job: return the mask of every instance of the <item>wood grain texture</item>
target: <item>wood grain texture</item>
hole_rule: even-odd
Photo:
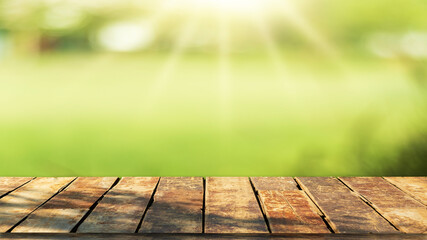
[[[299,190],[296,183],[292,177],[252,177],[250,178],[254,186],[258,191],[263,190]]]
[[[299,190],[296,183],[292,177],[251,177],[251,180],[259,197],[263,210],[267,217],[270,227],[272,233],[330,233],[320,216],[319,211],[307,196],[304,191]]]
[[[427,233],[427,209],[425,206],[380,177],[343,177],[340,179],[353,190],[361,195],[370,202],[371,205],[389,221],[400,230],[406,233]]]
[[[53,178],[49,177],[47,178],[37,178],[9,194],[0,199],[0,232],[6,232],[21,220],[42,204],[56,193],[67,184],[71,182],[74,178],[70,177],[62,178]]]
[[[325,217],[334,231],[340,233],[392,233],[396,231],[390,224],[369,206],[361,200],[358,196],[354,194],[343,184],[337,178],[327,177],[300,177],[296,179],[300,185],[317,205],[325,215]]]
[[[273,234],[199,234],[143,234],[91,233],[35,233],[31,234],[19,233],[0,234],[0,239],[4,240],[19,239],[43,240],[70,239],[88,240],[105,239],[136,240],[142,239],[146,240],[157,239],[178,240],[221,239],[257,240],[272,239],[276,240],[280,239],[287,240],[360,240],[364,239],[373,240],[425,240],[426,236],[423,234]]]
[[[0,179],[0,184],[6,193],[0,200],[0,230],[13,232],[5,234],[0,233],[0,239],[171,239],[423,239],[427,239],[426,229],[427,209],[423,201],[426,191],[426,177],[346,178],[296,178],[297,183],[291,178],[286,177],[222,178],[207,178],[205,190],[202,178],[161,178],[160,182],[157,177],[123,178],[112,188],[116,178],[74,178],[35,178],[23,184],[18,183],[19,178],[7,181]],[[336,234],[330,234],[323,219],[319,215],[323,216]],[[72,228],[79,233],[69,233]],[[138,227],[140,233],[133,233]],[[150,202],[154,193],[154,202]]]
[[[400,189],[419,201],[425,205],[427,205],[427,177],[384,177],[384,179],[385,179]]]
[[[70,232],[73,228],[85,214],[94,203],[110,188],[117,178],[113,177],[81,177],[76,180],[69,186],[65,190],[61,192],[44,205],[35,211],[23,222],[14,229],[13,232],[61,232],[63,233]]]
[[[206,196],[205,227],[205,233],[267,233],[268,231],[264,218],[248,178],[244,177],[208,177],[206,181]]]
[[[161,177],[158,187],[154,196],[154,201],[152,205],[148,210],[144,219],[143,220],[141,228],[138,232],[147,233],[202,233],[202,219],[203,197],[203,178],[199,177]]]
[[[0,197],[1,197],[11,191],[12,191],[22,185],[34,178],[30,177],[0,177]]]
[[[263,190],[258,192],[264,211],[268,219],[272,233],[330,233],[325,224],[314,207],[310,203],[308,198],[303,191],[274,191],[270,190],[264,191]]]
[[[78,228],[76,232],[89,233],[134,233],[137,229],[139,223],[147,206],[159,179],[158,177],[123,177],[117,185],[108,192],[92,212]]]

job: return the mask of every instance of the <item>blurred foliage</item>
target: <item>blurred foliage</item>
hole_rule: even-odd
[[[151,21],[163,12],[163,16],[155,25],[156,40],[151,47],[151,49],[164,45],[169,46],[176,38],[176,31],[196,10],[191,10],[191,6],[198,2],[202,5],[206,5],[211,0],[187,0],[181,1],[165,0],[161,1],[111,0],[81,1],[63,0],[0,0],[0,28],[17,37],[23,34],[22,38],[41,39],[39,44],[55,43],[54,49],[58,50],[71,48],[96,49],[96,44],[90,40],[102,27],[111,23],[125,21]],[[266,7],[262,13],[262,17],[281,46],[287,48],[313,50],[310,36],[305,36],[301,29],[301,22],[294,22],[285,16],[282,8],[289,8],[302,14],[303,22],[309,24],[317,33],[327,36],[327,40],[339,47],[349,50],[354,49],[359,54],[366,53],[365,44],[366,40],[371,34],[381,32],[403,34],[409,31],[426,31],[427,25],[424,14],[427,10],[427,3],[423,0],[377,0],[368,2],[360,1],[348,1],[330,0],[274,1],[270,0],[265,2],[280,2],[283,7]],[[252,36],[255,34],[253,24],[246,16],[238,16],[230,16],[234,44],[233,50],[246,49],[256,49],[263,46]],[[209,45],[202,46],[202,50],[215,48],[216,34],[216,13],[200,10],[198,25],[198,38],[194,39],[193,46],[204,43]]]
[[[0,175],[224,175],[426,175],[427,117],[427,0],[376,0],[372,1],[312,0],[161,0],[0,0]]]

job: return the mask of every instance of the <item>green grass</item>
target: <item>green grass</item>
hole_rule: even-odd
[[[234,56],[231,60],[230,95],[227,107],[221,106],[220,89],[217,76],[218,66],[216,56],[212,54],[189,54],[184,56],[158,93],[146,98],[167,57],[161,54],[123,55],[91,54],[73,54],[69,55],[49,55],[41,58],[7,59],[0,63],[0,175],[15,176],[117,175],[122,176],[153,175],[218,175],[351,175],[422,174],[425,155],[418,154],[427,144],[419,144],[413,150],[410,143],[423,141],[427,134],[424,113],[426,108],[425,91],[413,82],[406,69],[394,62],[371,60],[342,60],[343,69],[330,62],[299,55],[291,55],[286,63],[285,76],[278,77],[267,56],[259,55]]]

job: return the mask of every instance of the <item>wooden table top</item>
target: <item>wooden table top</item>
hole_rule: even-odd
[[[113,177],[1,177],[0,182],[0,239],[149,239],[153,238],[170,239],[334,239],[427,239],[427,177],[261,177],[125,177],[121,178]]]

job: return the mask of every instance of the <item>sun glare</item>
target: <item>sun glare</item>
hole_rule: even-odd
[[[256,9],[262,2],[263,1],[255,0],[202,0],[200,1],[205,1],[207,6],[212,7],[223,10],[234,12],[244,12],[244,11]]]
[[[255,10],[259,10],[272,5],[273,0],[185,0],[180,2],[180,7],[185,8],[189,8],[186,6],[191,6],[197,4],[201,4],[201,9],[199,10],[206,11],[219,10],[224,13],[236,15],[249,14]]]

